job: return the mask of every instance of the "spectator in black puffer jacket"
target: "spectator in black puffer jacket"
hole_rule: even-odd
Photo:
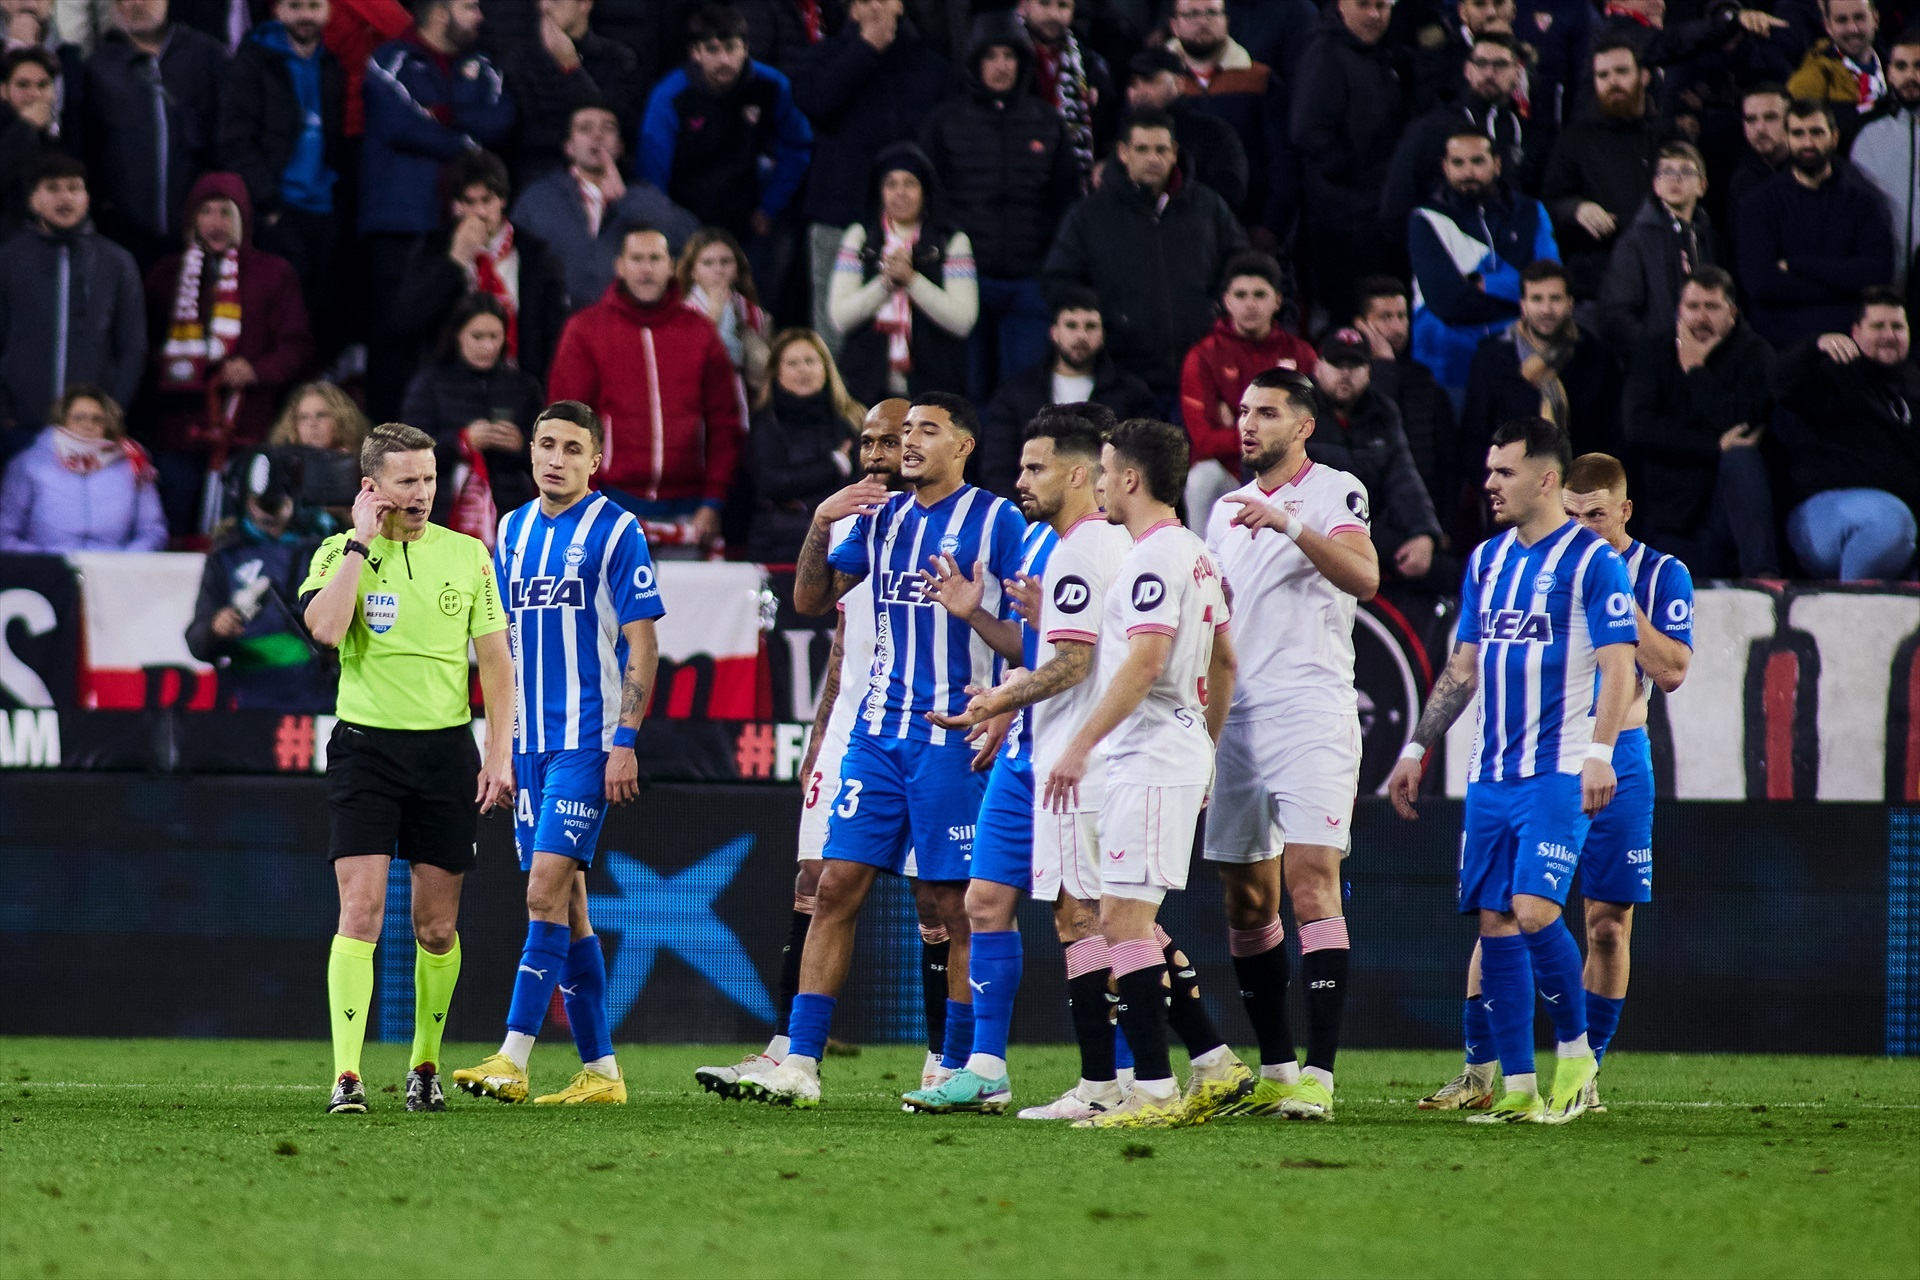
[[[557,5],[553,14],[541,13],[532,38],[513,42],[498,60],[518,115],[515,178],[519,187],[565,164],[562,152],[573,111],[590,102],[611,108],[620,122],[623,136],[630,136],[638,124],[640,79],[638,57],[632,49],[589,29],[590,4]]]
[[[777,333],[771,345],[772,381],[756,402],[751,428],[749,460],[757,504],[749,535],[748,558],[761,563],[786,564],[796,561],[817,504],[848,483],[855,469],[854,447],[865,411],[849,394],[822,339],[809,330],[796,328]]]
[[[827,309],[833,268],[845,230],[865,215],[871,168],[883,148],[912,139],[927,114],[958,88],[956,75],[940,53],[922,41],[911,23],[904,20],[902,0],[853,0],[840,33],[806,49],[791,69],[793,97],[814,128],[815,147],[802,214],[808,223],[814,330],[835,347],[837,335]]]
[[[1220,270],[1231,255],[1248,246],[1247,235],[1222,198],[1209,187],[1188,181],[1179,167],[1173,120],[1164,111],[1136,110],[1123,123],[1117,147],[1118,159],[1105,169],[1098,189],[1068,212],[1046,262],[1047,285],[1057,296],[1068,284],[1089,287],[1100,297],[1108,348],[1121,367],[1141,378],[1154,393],[1161,416],[1171,420],[1177,401],[1183,356],[1215,323]]]
[[[1319,34],[1299,62],[1292,101],[1291,142],[1302,154],[1306,177],[1304,208],[1317,271],[1320,300],[1334,316],[1352,314],[1354,284],[1360,276],[1400,270],[1402,255],[1376,222],[1387,175],[1396,146],[1409,119],[1410,100],[1393,51],[1384,38],[1392,6],[1384,0],[1340,0],[1330,9]]]
[[[504,515],[535,496],[526,436],[546,400],[541,383],[509,360],[505,352],[506,312],[496,298],[475,292],[460,300],[448,321],[436,362],[413,376],[403,405],[402,420],[434,436],[440,477],[432,518],[444,524],[458,494],[457,468],[474,465],[476,455],[484,465],[497,511]]]
[[[746,21],[748,52],[753,60],[791,75],[793,67],[805,50],[838,32],[844,19],[844,5],[838,0],[736,0],[736,6]]]
[[[1031,94],[1033,47],[1023,27],[1009,13],[982,14],[973,25],[967,93],[942,105],[921,129],[921,143],[945,188],[948,215],[970,238],[979,275],[980,314],[970,338],[969,395],[978,403],[988,402],[999,382],[1033,368],[1046,358],[1048,310],[1038,279],[1062,213],[1078,194],[1077,167],[1064,139],[1061,118]]]

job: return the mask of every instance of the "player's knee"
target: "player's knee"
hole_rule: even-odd
[[[1612,952],[1624,950],[1627,945],[1629,925],[1625,916],[1610,913],[1596,914],[1588,920],[1587,935],[1590,950]]]
[[[1519,895],[1514,898],[1513,911],[1522,932],[1533,933],[1550,926],[1561,918],[1562,912],[1560,906],[1547,899],[1533,898],[1529,896]]]

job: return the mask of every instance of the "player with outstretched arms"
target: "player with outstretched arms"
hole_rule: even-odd
[[[945,1063],[962,1066],[972,1044],[972,1000],[966,977],[968,933],[964,896],[984,779],[972,769],[974,752],[962,736],[928,720],[929,712],[958,713],[971,688],[989,683],[995,654],[1015,662],[1021,655],[1019,623],[1003,618],[1002,583],[1018,572],[1025,523],[1012,503],[964,483],[964,464],[976,445],[977,415],[964,397],[932,391],[913,402],[904,425],[901,475],[911,492],[896,495],[871,476],[822,502],[796,564],[796,604],[804,611],[823,612],[855,588],[870,593],[875,612],[876,653],[842,765],[840,788],[829,818],[816,908],[803,951],[799,987],[789,1019],[789,1055],[778,1065],[747,1072],[736,1083],[743,1098],[809,1108],[820,1101],[819,1069],[836,996],[851,963],[856,920],[880,870],[901,873],[910,847],[951,939]],[[965,620],[936,603],[924,574],[981,579],[981,604]],[[859,516],[851,533],[828,551],[832,523],[847,515]]]
[[[608,805],[633,801],[639,790],[635,738],[650,704],[658,664],[657,621],[665,612],[644,533],[635,517],[588,487],[601,462],[605,434],[595,410],[578,401],[560,401],[546,408],[532,424],[531,461],[539,497],[502,518],[495,549],[496,570],[506,598],[520,714],[515,733],[516,845],[527,884],[528,929],[515,978],[501,1050],[452,1075],[456,1085],[475,1095],[521,1102],[529,1095],[528,1059],[558,987],[582,1066],[564,1089],[534,1098],[542,1104],[625,1103],[628,1093],[613,1054],[604,954],[589,919],[586,881]]]
[[[866,593],[850,592],[838,601],[834,638],[801,771],[803,805],[797,841],[798,866],[789,935],[783,948],[774,1033],[764,1050],[747,1055],[739,1064],[700,1066],[694,1073],[702,1088],[726,1098],[738,1097],[737,1083],[742,1073],[779,1064],[789,1050],[788,1021],[798,983],[805,940],[815,908],[829,813],[840,800],[840,766],[860,702],[868,690],[876,641],[872,599]],[[915,877],[915,902],[920,919],[922,985],[929,1049],[921,1080],[929,1084],[943,1074],[942,1061],[949,943],[930,889]],[[901,431],[910,402],[896,397],[876,404],[866,415],[858,442],[861,474],[879,479],[891,490],[900,490]],[[826,546],[835,546],[851,531],[857,516],[847,515],[834,522]],[[916,868],[909,853],[906,874],[913,878]]]
[[[1686,679],[1692,656],[1693,583],[1684,563],[1630,538],[1625,529],[1632,512],[1623,465],[1609,454],[1592,453],[1574,459],[1564,497],[1566,513],[1606,541],[1624,560],[1634,591],[1638,684],[1613,756],[1618,780],[1613,802],[1594,819],[1581,854],[1578,884],[1585,904],[1588,951],[1583,980],[1589,1042],[1599,1067],[1616,1028],[1628,986],[1630,942],[1634,905],[1652,900],[1654,787],[1651,752],[1646,729],[1652,687],[1671,695]],[[1478,948],[1470,965],[1464,1017],[1466,1064],[1461,1074],[1419,1104],[1423,1110],[1482,1109],[1492,1106],[1496,1066],[1481,979]],[[1596,1080],[1587,1085],[1587,1110],[1602,1110]]]
[[[1184,431],[1164,422],[1136,418],[1117,425],[1102,450],[1102,493],[1108,522],[1123,526],[1133,539],[1107,590],[1100,625],[1097,700],[1052,762],[1042,787],[1042,807],[1061,814],[1076,810],[1097,749],[1106,749],[1106,791],[1099,816],[1100,922],[1119,999],[1119,1021],[1135,1056],[1135,1083],[1125,1101],[1075,1124],[1096,1127],[1158,1127],[1201,1122],[1253,1088],[1253,1076],[1215,1033],[1210,1047],[1196,1054],[1185,1099],[1174,1080],[1168,1048],[1169,943],[1155,921],[1167,893],[1186,885],[1195,831],[1213,774],[1214,749],[1232,697],[1235,670],[1228,609],[1217,568],[1200,540],[1179,523],[1174,509],[1185,484],[1189,445]]]
[[[1508,529],[1475,549],[1465,572],[1456,646],[1388,783],[1389,797],[1401,816],[1412,819],[1425,757],[1477,692],[1477,734],[1471,761],[1458,880],[1459,909],[1479,916],[1484,997],[1507,1091],[1491,1110],[1467,1117],[1475,1123],[1565,1123],[1582,1114],[1597,1067],[1588,1040],[1580,953],[1562,915],[1592,818],[1612,802],[1617,784],[1612,758],[1635,693],[1633,594],[1625,566],[1610,545],[1565,515],[1562,484],[1573,459],[1565,430],[1547,419],[1511,419],[1493,432],[1485,487],[1494,521]],[[1532,1031],[1536,992],[1549,1006],[1556,1037],[1556,1069],[1550,1096],[1543,1101],[1536,1083]]]
[[[1204,857],[1218,864],[1225,898],[1229,944],[1242,1000],[1261,1048],[1261,1077],[1253,1093],[1231,1105],[1233,1113],[1331,1121],[1334,1068],[1351,952],[1342,899],[1342,862],[1351,850],[1350,829],[1362,753],[1352,634],[1356,604],[1378,590],[1379,565],[1369,532],[1368,494],[1355,476],[1308,460],[1305,444],[1316,428],[1315,384],[1304,374],[1282,368],[1257,375],[1239,406],[1244,461],[1256,479],[1217,501],[1206,526],[1207,547],[1221,568],[1234,618],[1241,668],[1218,750],[1215,783],[1206,817]],[[1279,911],[1283,880],[1298,929],[1308,1027],[1306,1067],[1303,1075],[1286,1013],[1289,961]]]

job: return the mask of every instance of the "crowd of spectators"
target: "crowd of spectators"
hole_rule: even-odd
[[[280,548],[324,532],[352,497],[352,449],[370,421],[405,420],[435,437],[442,468],[436,519],[490,540],[497,515],[532,496],[526,432],[546,400],[585,400],[607,423],[601,489],[643,520],[660,553],[792,559],[810,507],[848,475],[863,407],[887,396],[963,391],[983,415],[972,478],[1011,494],[1022,424],[1047,404],[1085,400],[1182,423],[1193,440],[1188,519],[1241,480],[1237,400],[1254,375],[1280,365],[1312,374],[1324,400],[1309,454],[1362,476],[1387,578],[1443,592],[1487,524],[1477,482],[1488,438],[1506,418],[1544,414],[1629,465],[1636,533],[1712,576],[1896,579],[1912,575],[1920,458],[1907,330],[1920,236],[1920,26],[1859,0],[1117,0],[0,0],[0,551],[214,546],[194,651],[273,666],[272,618],[230,604],[241,587],[288,572]]]

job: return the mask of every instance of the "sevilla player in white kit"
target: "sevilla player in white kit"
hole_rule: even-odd
[[[1166,893],[1186,886],[1193,837],[1212,777],[1214,748],[1233,692],[1234,658],[1220,576],[1204,545],[1174,515],[1187,471],[1188,440],[1181,428],[1136,418],[1117,425],[1102,452],[1102,491],[1108,522],[1125,526],[1134,541],[1110,583],[1099,626],[1098,700],[1046,773],[1041,805],[1058,813],[1076,809],[1093,753],[1104,745],[1107,754],[1106,793],[1099,816],[1101,926],[1120,1003],[1120,1023],[1135,1056],[1135,1086],[1123,1104],[1077,1123],[1092,1127],[1157,1127],[1202,1121],[1253,1088],[1251,1073],[1221,1042],[1193,1059],[1194,1075],[1184,1102],[1173,1077],[1168,1048],[1168,962],[1155,922]]]
[[[1261,1080],[1253,1093],[1231,1105],[1235,1113],[1331,1120],[1333,1068],[1347,985],[1349,942],[1342,906],[1340,863],[1348,853],[1361,750],[1352,632],[1357,601],[1373,597],[1380,581],[1365,487],[1353,475],[1308,460],[1305,444],[1317,426],[1314,383],[1302,373],[1276,368],[1257,376],[1243,395],[1240,411],[1243,457],[1257,479],[1218,501],[1207,524],[1207,546],[1221,566],[1238,623],[1243,665],[1218,751],[1217,776],[1206,823],[1204,857],[1220,864],[1233,966],[1261,1051]],[[1289,964],[1279,912],[1283,878],[1297,924],[1309,1022],[1306,1072],[1302,1075],[1286,1011]]]

